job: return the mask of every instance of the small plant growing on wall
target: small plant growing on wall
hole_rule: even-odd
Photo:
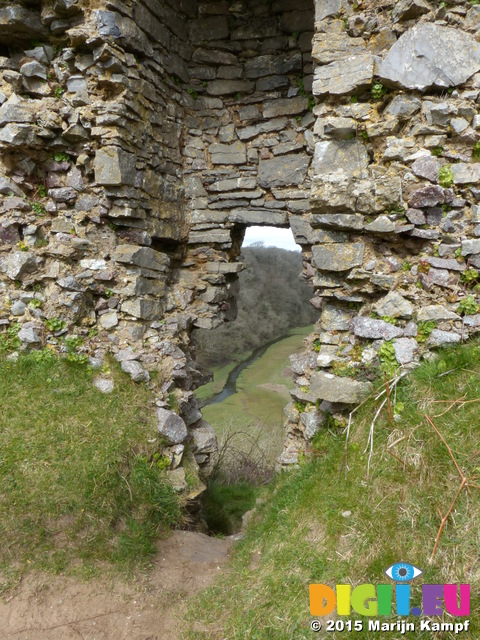
[[[470,295],[463,299],[459,304],[457,308],[457,313],[463,316],[468,315],[474,315],[480,311],[480,306],[475,300],[474,296]]]
[[[470,287],[477,283],[480,278],[479,272],[475,269],[469,268],[462,273],[459,280],[467,286]]]
[[[418,324],[417,334],[416,339],[418,343],[424,343],[436,327],[436,322],[432,320],[433,321],[420,321]]]
[[[378,355],[380,362],[380,367],[383,372],[389,377],[393,377],[395,375],[396,369],[400,366],[396,358],[393,340],[390,341],[384,341],[378,351]]]
[[[378,82],[373,84],[370,91],[372,99],[375,101],[378,101],[382,99],[384,95],[388,92],[388,89],[380,82]]]
[[[454,183],[454,178],[452,170],[449,164],[444,166],[439,169],[439,183],[443,188],[448,188]]]

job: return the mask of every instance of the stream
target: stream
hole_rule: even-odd
[[[262,357],[269,347],[286,338],[290,334],[286,334],[254,349],[247,359],[237,364],[229,374],[222,390],[203,401],[202,406],[205,406],[222,402],[227,398],[236,393],[237,389],[236,388],[238,378],[240,374],[257,360]]]

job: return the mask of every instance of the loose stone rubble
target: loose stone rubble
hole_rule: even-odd
[[[480,115],[479,8],[465,0],[439,5],[425,1],[271,0],[179,0],[90,0],[29,1],[0,6],[0,326],[4,345],[15,334],[22,350],[48,348],[65,351],[66,337],[77,355],[100,369],[108,352],[135,381],[149,383],[157,395],[159,435],[180,487],[186,485],[179,469],[184,455],[192,456],[204,474],[213,467],[216,454],[215,435],[197,408],[192,391],[209,377],[195,365],[194,328],[213,328],[235,317],[240,248],[247,225],[290,227],[304,254],[303,277],[312,284],[312,303],[320,315],[303,357],[293,358],[296,386],[286,410],[286,445],[279,463],[293,464],[330,413],[337,415],[369,393],[371,370],[382,358],[382,345],[390,341],[398,364],[411,367],[428,348],[461,341],[480,328],[475,285],[480,282]],[[98,388],[107,393],[112,387],[99,375]]]

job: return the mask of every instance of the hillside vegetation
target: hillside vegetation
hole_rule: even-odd
[[[480,347],[478,342],[441,352],[400,382],[397,392],[391,394],[391,412],[387,402],[372,428],[372,420],[385,396],[370,399],[354,416],[349,435],[332,421],[313,440],[310,456],[295,471],[281,474],[265,492],[243,540],[237,546],[228,573],[192,607],[191,617],[197,619],[194,640],[245,640],[310,640],[309,584],[376,584],[390,582],[383,572],[395,562],[409,562],[425,572],[412,585],[412,607],[421,603],[421,583],[471,584],[470,630],[463,637],[480,638],[480,565],[477,558],[480,545],[480,429],[478,415],[480,407]],[[406,638],[455,638],[454,632],[418,631],[404,634]],[[330,633],[333,638],[372,638],[373,631]],[[446,614],[432,620],[457,621]],[[374,435],[370,465],[369,433]],[[394,632],[374,637],[398,637]],[[443,517],[447,518],[442,532],[439,528]],[[381,620],[398,620],[396,615]],[[200,615],[203,632],[198,632]],[[467,484],[461,488],[463,475]],[[420,621],[412,616],[407,621]]]
[[[318,312],[308,303],[314,292],[300,277],[302,269],[302,258],[300,253],[277,248],[256,245],[243,249],[240,259],[247,267],[240,275],[240,291],[238,297],[238,318],[233,322],[225,324],[213,331],[198,330],[195,335],[198,342],[198,360],[207,366],[217,365],[231,359],[235,354],[247,352],[284,335],[293,327],[299,327],[311,324],[318,319]]]

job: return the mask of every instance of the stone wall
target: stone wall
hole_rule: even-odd
[[[186,488],[181,461],[211,469],[216,449],[215,437],[196,406],[192,390],[206,378],[195,364],[191,333],[194,327],[211,328],[235,316],[239,251],[246,226],[256,224],[291,227],[304,255],[304,275],[311,283],[319,320],[302,356],[291,359],[298,380],[286,413],[286,445],[281,463],[293,463],[330,413],[339,414],[369,392],[373,366],[412,365],[430,347],[463,340],[480,326],[475,288],[480,264],[480,163],[478,99],[480,91],[479,8],[461,0],[440,6],[421,0],[349,2],[345,0],[278,0],[200,1],[147,0],[140,2],[57,0],[0,4],[0,270],[2,346],[9,349],[50,348],[100,367],[110,351],[136,381],[149,381],[157,395],[159,426],[178,488]]]

